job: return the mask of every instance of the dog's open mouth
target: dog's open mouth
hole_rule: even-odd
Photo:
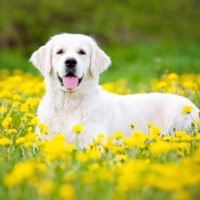
[[[80,84],[82,80],[82,78],[79,78],[71,73],[70,73],[65,76],[61,78],[58,74],[58,78],[61,84],[61,86],[65,86],[65,88],[69,89],[67,90],[72,90],[78,87],[79,83]]]

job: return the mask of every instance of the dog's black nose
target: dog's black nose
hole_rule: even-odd
[[[69,58],[65,61],[65,65],[70,68],[72,68],[76,66],[77,62],[75,58]]]

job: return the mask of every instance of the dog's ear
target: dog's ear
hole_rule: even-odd
[[[104,51],[100,49],[96,43],[93,45],[91,46],[93,46],[92,50],[91,59],[91,64],[90,68],[92,76],[94,77],[98,77],[98,75],[108,68],[111,63],[111,62],[110,58],[106,55]]]
[[[48,75],[51,71],[52,64],[51,47],[50,43],[48,42],[47,44],[41,47],[33,53],[30,59],[30,60],[33,64],[42,74],[44,76]]]

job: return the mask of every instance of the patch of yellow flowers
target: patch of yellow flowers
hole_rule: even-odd
[[[200,76],[200,74],[183,74],[180,76],[179,76],[175,73],[169,73],[171,74],[166,74],[160,79],[153,79],[152,82],[152,87],[153,91],[157,91],[171,93],[175,93],[180,95],[184,95],[199,94]]]
[[[129,138],[125,138],[123,133],[119,132],[115,132],[111,138],[107,138],[104,134],[100,133],[96,139],[90,144],[87,149],[80,149],[78,145],[78,138],[84,128],[81,124],[71,127],[76,136],[76,140],[75,144],[66,144],[65,137],[58,132],[51,141],[43,141],[39,139],[38,135],[34,133],[34,128],[37,124],[41,134],[48,134],[49,131],[45,124],[41,124],[35,115],[37,107],[41,97],[44,93],[44,85],[42,79],[17,70],[16,69],[11,76],[7,70],[0,71],[0,151],[1,155],[0,164],[0,175],[2,179],[1,183],[0,196],[4,199],[122,199],[175,199],[179,200],[200,199],[200,120],[194,121],[192,125],[190,134],[180,131],[175,132],[175,137],[169,136],[164,136],[159,127],[155,127],[152,123],[146,123],[150,134],[146,135],[139,131],[134,130],[135,124],[129,124],[132,129],[132,134]],[[158,80],[152,80],[152,87],[154,91],[172,92],[188,96],[199,105],[200,99],[196,98],[199,94],[200,74],[186,74],[179,76],[175,73],[171,73]],[[132,93],[126,86],[125,78],[115,83],[108,83],[103,85],[103,89],[120,94]],[[182,115],[189,115],[193,107],[187,106],[182,109]]]

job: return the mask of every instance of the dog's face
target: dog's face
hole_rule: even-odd
[[[49,76],[49,75],[57,81],[55,84],[59,84],[60,89],[68,92],[72,92],[78,90],[84,82],[85,82],[90,78],[98,78],[98,75],[108,67],[110,63],[110,59],[97,45],[93,39],[87,36],[79,34],[68,34],[64,33],[59,35],[54,36],[46,45],[35,51],[30,59],[35,66],[41,71],[44,76]]]
[[[91,48],[89,43],[87,39],[83,39],[83,37],[63,37],[65,38],[59,37],[55,43],[52,53],[52,63],[53,69],[57,75],[58,79],[60,82],[61,88],[64,90],[77,90],[86,76],[90,66]]]

